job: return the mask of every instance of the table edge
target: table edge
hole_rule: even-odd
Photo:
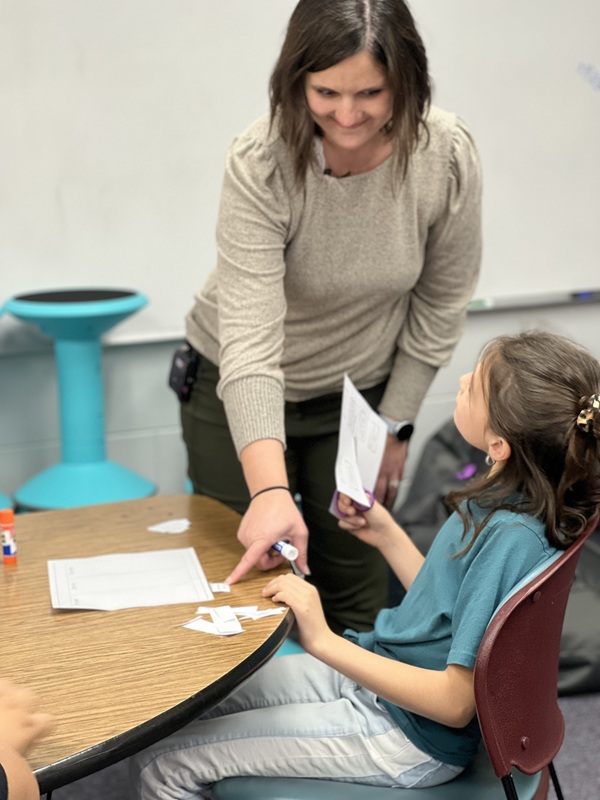
[[[142,750],[183,727],[226,697],[232,690],[272,657],[289,634],[294,623],[294,614],[289,608],[285,617],[264,643],[232,670],[204,689],[165,712],[130,730],[93,747],[38,769],[34,773],[39,785],[40,794],[45,794],[114,764]]]

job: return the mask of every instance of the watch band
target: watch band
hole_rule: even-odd
[[[414,431],[414,424],[407,420],[397,421],[392,419],[383,414],[380,413],[380,416],[385,423],[388,429],[388,434],[394,437],[400,441],[408,441],[411,437]]]

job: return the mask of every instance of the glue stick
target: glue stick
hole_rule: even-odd
[[[0,527],[2,535],[2,540],[3,560],[5,565],[16,564],[17,560],[17,548],[14,530],[14,512],[12,508],[0,510]]]

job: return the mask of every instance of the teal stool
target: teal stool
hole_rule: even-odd
[[[274,656],[281,656],[290,655],[301,654],[306,652],[294,639],[288,638],[283,643]]]
[[[60,412],[61,461],[38,474],[17,489],[15,499],[19,507],[30,510],[65,508],[146,497],[156,492],[154,484],[131,470],[106,459],[104,412],[100,335],[147,304],[147,299],[141,294],[131,291],[108,289],[75,289],[26,294],[10,298],[3,309],[23,321],[33,324],[54,340]]]

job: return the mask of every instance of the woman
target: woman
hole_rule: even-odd
[[[447,363],[463,328],[466,307],[476,284],[480,258],[480,168],[475,146],[463,122],[454,115],[430,107],[430,87],[425,50],[407,6],[400,0],[300,0],[291,17],[283,47],[270,82],[271,113],[242,132],[229,148],[217,228],[218,262],[186,320],[186,337],[199,359],[199,373],[189,402],[182,404],[182,423],[194,491],[218,498],[244,515],[237,536],[247,550],[228,580],[234,584],[255,564],[266,570],[282,561],[270,548],[277,540],[287,539],[299,549],[298,566],[320,590],[329,624],[335,631],[368,629],[386,599],[387,567],[379,554],[358,541],[344,539],[328,509],[332,493],[344,372],[384,418],[390,432],[375,493],[387,505],[395,499],[416,414],[438,368]]]

